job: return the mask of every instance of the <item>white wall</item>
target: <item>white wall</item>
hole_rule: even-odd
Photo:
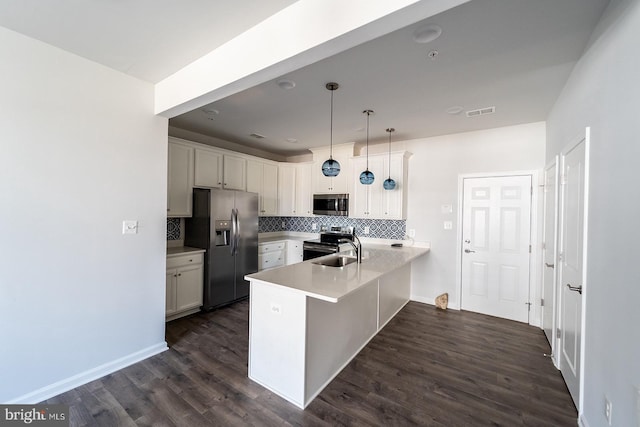
[[[578,63],[548,118],[547,127],[547,158],[551,158],[587,126],[591,127],[590,195],[588,218],[588,266],[584,297],[586,301],[586,330],[583,335],[585,343],[583,410],[581,417],[584,424],[591,427],[607,425],[604,415],[604,395],[612,401],[612,421],[614,426],[640,425],[640,317],[640,270],[637,265],[638,261],[640,234],[637,224],[640,213],[640,192],[638,188],[638,161],[640,157],[640,122],[638,113],[640,57],[637,52],[640,45],[640,3],[636,0],[621,1],[613,0],[593,33],[591,43]]]
[[[458,178],[460,174],[530,170],[541,170],[544,166],[545,124],[541,122],[501,128],[392,143],[392,150],[406,150],[414,154],[409,161],[407,230],[416,229],[416,241],[431,241],[431,251],[425,258],[425,262],[414,270],[412,299],[432,303],[437,295],[448,292],[451,308],[458,308],[460,300],[456,283],[456,260],[458,200]],[[442,204],[453,204],[453,214],[441,214]],[[386,151],[387,145],[370,146],[371,153]],[[444,220],[453,221],[453,230],[444,230],[443,225]]]
[[[0,130],[0,248],[0,402],[35,402],[166,348],[164,335],[167,119],[154,116],[154,86],[0,27]],[[139,220],[139,234],[123,236],[121,232],[123,219]]]

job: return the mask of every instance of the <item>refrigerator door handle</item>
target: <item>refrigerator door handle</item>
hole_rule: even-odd
[[[237,242],[236,238],[237,232],[237,224],[236,211],[234,207],[231,211],[231,228],[232,226],[231,233],[230,252],[233,257],[236,253],[237,248],[236,247]]]
[[[237,255],[238,253],[239,242],[240,230],[238,218],[238,209],[234,208],[232,212],[233,212],[234,229],[234,241],[235,239],[234,246],[234,250],[233,255]]]

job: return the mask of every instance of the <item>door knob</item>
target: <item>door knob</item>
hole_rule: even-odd
[[[572,286],[569,284],[565,285],[570,289],[568,290],[579,292],[577,293],[582,294],[582,286],[578,286],[576,287]]]
[[[477,252],[469,249],[465,249],[464,252],[467,253],[474,253]]]
[[[466,242],[464,243],[468,243],[472,242],[468,239],[464,241]]]
[[[550,264],[545,262],[545,266],[549,268],[554,268],[554,264]]]

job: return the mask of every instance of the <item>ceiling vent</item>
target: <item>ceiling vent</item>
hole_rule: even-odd
[[[257,139],[264,139],[265,137],[266,136],[256,133],[251,133],[250,136]]]
[[[495,113],[495,106],[490,106],[492,107],[487,107],[474,110],[467,111],[466,114],[467,117],[473,117]]]

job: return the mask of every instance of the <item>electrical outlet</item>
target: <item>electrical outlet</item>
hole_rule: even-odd
[[[137,234],[138,230],[138,221],[132,220],[124,220],[122,224],[123,226],[122,230],[122,234]]]
[[[416,234],[416,233],[415,229],[409,229],[408,233],[409,237],[414,238]]]
[[[368,235],[370,232],[370,228],[369,226],[365,226],[364,229],[364,234]]]
[[[282,221],[281,224],[282,229],[284,230],[286,227],[286,222],[284,221]]]
[[[317,229],[317,225],[316,223],[312,223],[312,230],[316,230]]]
[[[452,230],[452,221],[444,221],[444,229],[447,230]]]
[[[271,312],[276,315],[280,315],[282,311],[282,309],[280,305],[279,304],[271,303],[270,308]]]
[[[605,418],[607,419],[608,425],[612,426],[612,404],[609,399],[605,396],[605,401],[604,410]]]

